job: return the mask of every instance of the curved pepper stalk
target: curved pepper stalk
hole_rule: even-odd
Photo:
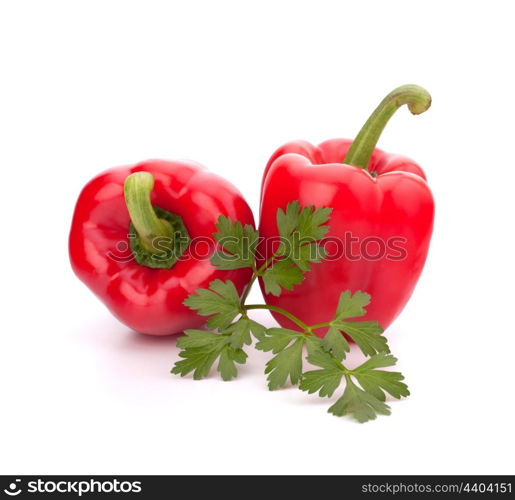
[[[138,264],[153,268],[159,268],[170,269],[184,252],[188,246],[190,239],[186,228],[181,217],[158,207],[153,207],[150,200],[150,195],[154,185],[154,177],[149,172],[139,171],[128,176],[124,184],[124,192],[126,204],[131,218],[130,230],[130,248]]]
[[[389,120],[401,106],[407,105],[412,114],[417,115],[426,111],[431,106],[431,97],[428,91],[421,87],[416,85],[403,85],[390,92],[381,102],[374,111],[363,126],[352,144],[345,158],[344,163],[350,165],[359,167],[363,169],[367,169],[372,155],[380,136]]]

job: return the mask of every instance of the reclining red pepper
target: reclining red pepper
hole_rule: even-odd
[[[302,283],[276,297],[266,293],[261,279],[261,286],[267,303],[288,310],[307,324],[314,325],[325,321],[334,314],[341,290],[362,291],[371,294],[373,300],[364,319],[378,321],[385,329],[402,310],[413,291],[426,259],[433,226],[434,202],[423,171],[415,162],[401,156],[391,155],[375,148],[382,130],[398,108],[406,103],[413,114],[421,114],[429,108],[432,99],[426,90],[414,85],[406,85],[391,92],[379,105],[365,124],[354,141],[335,139],[324,142],[317,147],[303,141],[291,142],[278,149],[268,162],[263,179],[261,202],[260,235],[267,240],[279,237],[275,216],[278,208],[285,208],[288,202],[298,200],[301,206],[310,205],[332,207],[326,248],[328,255],[324,261],[315,265]],[[282,326],[293,329],[297,328],[292,322],[279,315],[274,316]],[[349,242],[358,246],[349,254]],[[315,332],[322,337],[326,328],[321,328]],[[266,251],[262,244],[261,253]]]
[[[209,260],[216,247],[212,234],[219,216],[224,215],[254,227],[252,212],[238,190],[228,182],[193,162],[174,162],[154,160],[127,167],[113,168],[97,176],[86,185],[78,199],[73,219],[69,242],[70,260],[75,273],[106,305],[117,318],[131,328],[142,333],[163,335],[181,332],[187,328],[199,328],[206,320],[182,304],[196,289],[205,288],[215,279],[232,280],[241,295],[251,275],[251,269],[217,270]]]

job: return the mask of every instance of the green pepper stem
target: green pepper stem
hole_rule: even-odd
[[[405,85],[397,88],[387,95],[377,107],[361,129],[348,152],[344,160],[345,164],[352,165],[363,169],[367,169],[372,154],[382,132],[390,119],[400,107],[406,104],[412,114],[417,115],[426,111],[431,106],[431,95],[423,88],[416,85]]]
[[[172,242],[174,236],[172,227],[168,222],[162,219],[158,218],[151,204],[150,195],[154,186],[154,178],[150,173],[141,171],[132,174],[127,177],[124,184],[124,192],[126,204],[134,227],[136,230],[143,246],[150,252],[156,252],[157,248],[154,245],[155,238],[169,238]]]

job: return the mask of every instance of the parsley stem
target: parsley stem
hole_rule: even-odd
[[[253,274],[240,300],[240,308],[244,310],[246,298],[247,299],[252,287],[258,276],[258,272],[255,266],[253,266]]]
[[[310,326],[310,329],[313,330],[325,327],[329,327],[331,326],[331,322],[323,322],[325,323],[321,323]]]
[[[255,270],[255,274],[260,277],[264,272],[277,257],[280,257],[280,253],[276,251],[272,256],[267,259],[266,260],[259,268]]]
[[[307,333],[311,334],[311,329],[308,325],[288,311],[280,307],[271,305],[261,304],[257,304],[253,305],[244,305],[242,309],[247,310],[263,309],[272,311],[276,312],[289,319],[302,329]]]

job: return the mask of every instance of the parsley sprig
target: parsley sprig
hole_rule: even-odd
[[[362,291],[342,291],[333,317],[324,323],[308,325],[288,311],[279,307],[265,304],[246,304],[250,288],[257,278],[262,277],[266,293],[277,296],[301,283],[313,264],[320,263],[326,255],[321,241],[329,229],[330,208],[301,207],[296,201],[277,211],[277,225],[281,238],[272,256],[257,265],[256,254],[260,234],[252,227],[222,216],[218,220],[214,236],[220,247],[211,258],[211,263],[220,269],[251,268],[253,275],[241,298],[232,281],[215,280],[209,284],[209,289],[198,289],[184,301],[185,305],[208,318],[206,325],[212,331],[186,330],[176,345],[182,350],[172,372],[182,376],[192,373],[195,380],[207,377],[215,363],[222,379],[231,380],[237,376],[237,364],[244,364],[248,356],[245,350],[255,339],[255,348],[273,355],[265,367],[269,389],[274,390],[285,386],[289,383],[310,394],[317,394],[321,397],[331,397],[341,385],[346,384],[341,395],[327,411],[337,416],[350,415],[360,422],[372,420],[378,415],[390,415],[390,407],[385,403],[387,395],[397,399],[408,396],[409,392],[401,373],[380,369],[394,366],[397,360],[390,352],[382,327],[376,321],[361,321],[372,298]],[[267,328],[249,317],[248,312],[257,309],[268,309],[289,318],[299,329]],[[352,339],[367,359],[357,367],[349,370],[343,363],[351,349],[347,338]],[[315,330],[327,328],[324,338],[316,337]],[[305,361],[318,369],[308,370]]]

